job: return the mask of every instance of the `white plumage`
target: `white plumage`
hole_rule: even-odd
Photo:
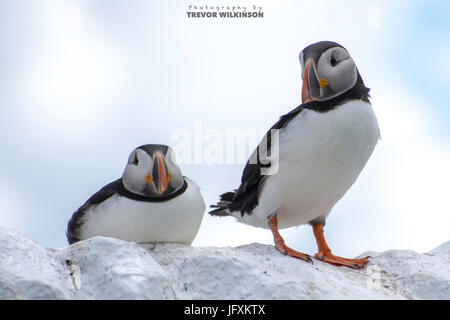
[[[164,202],[148,202],[133,200],[117,194],[100,203],[88,209],[82,218],[83,227],[80,231],[82,239],[100,235],[114,237],[129,241],[142,243],[153,242],[176,242],[190,245],[194,239],[199,229],[205,209],[205,204],[198,185],[190,179],[185,178],[188,184],[187,189],[180,195]]]
[[[353,100],[338,106],[332,110],[322,113],[307,109],[303,110],[283,128],[279,131],[279,170],[277,174],[265,177],[259,198],[259,204],[253,210],[252,214],[243,216],[237,211],[230,213],[240,221],[257,227],[268,228],[268,216],[277,213],[279,228],[285,228],[306,223],[318,218],[326,217],[336,203],[354,183],[372,153],[380,135],[377,119],[370,103],[359,100]]]

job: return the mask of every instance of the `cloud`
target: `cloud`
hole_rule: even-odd
[[[85,13],[78,5],[72,4],[55,3],[47,7],[40,7],[40,25],[48,30],[41,39],[41,44],[33,48],[33,53],[18,69],[20,77],[20,88],[24,94],[20,96],[20,105],[16,110],[19,123],[31,139],[37,138],[34,132],[38,131],[48,139],[64,139],[77,140],[84,135],[89,136],[104,124],[102,120],[108,112],[122,83],[123,76],[119,58],[108,42],[101,38],[98,31],[92,26],[81,25]]]
[[[423,251],[429,250],[443,242],[450,240],[450,203],[448,199],[448,187],[450,179],[450,145],[444,140],[436,139],[433,130],[433,117],[427,110],[427,101],[421,101],[411,90],[403,89],[397,85],[388,86],[373,101],[374,105],[379,107],[379,116],[383,139],[379,145],[383,149],[383,156],[378,161],[380,162],[378,184],[383,189],[381,201],[385,201],[390,204],[387,210],[394,217],[393,221],[396,227],[398,246]]]
[[[22,195],[15,190],[14,186],[10,184],[5,181],[0,181],[0,226],[10,228],[16,228],[22,226],[26,223],[26,214],[28,211],[28,209]]]

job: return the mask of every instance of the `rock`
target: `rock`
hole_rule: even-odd
[[[368,266],[361,270],[335,267],[316,260],[311,264],[281,255],[273,246],[254,244],[234,248],[192,247],[175,244],[137,244],[111,238],[97,237],[64,248],[46,249],[39,246],[17,231],[0,228],[0,299],[450,299],[450,241],[427,253],[421,254],[406,250],[392,250],[381,253],[365,253],[373,257]]]
[[[10,230],[0,228],[0,299],[69,299],[74,298],[73,293],[66,286],[67,281],[70,277],[69,269],[65,267],[63,261],[56,258],[53,251],[40,247],[20,233]]]
[[[98,237],[87,240],[62,249],[43,249],[16,231],[0,229],[0,299],[174,299],[175,295],[169,282],[168,274],[159,265],[147,250],[137,244],[110,238]]]
[[[167,272],[158,264],[148,251],[136,244],[115,239],[102,237],[95,237],[75,244],[68,248],[61,250],[56,256],[61,261],[66,261],[71,271],[72,286],[69,288],[77,293],[75,298],[88,299],[174,299],[175,295],[172,289]]]

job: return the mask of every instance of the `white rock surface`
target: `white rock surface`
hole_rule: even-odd
[[[423,254],[405,250],[392,250],[381,253],[367,252],[373,257],[368,267],[361,270],[338,268],[315,260],[313,265],[281,255],[273,246],[254,244],[234,248],[192,247],[174,244],[140,245],[111,238],[97,237],[60,249],[46,249],[39,246],[17,231],[0,228],[0,299],[450,299],[450,241],[427,253]]]

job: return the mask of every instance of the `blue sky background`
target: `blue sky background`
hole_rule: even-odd
[[[448,199],[450,172],[450,109],[448,103],[450,96],[450,5],[448,1],[373,1],[369,3],[349,1],[344,4],[331,1],[188,1],[42,1],[0,1],[0,149],[0,226],[17,228],[44,246],[64,246],[66,224],[72,213],[91,195],[107,183],[120,177],[129,153],[134,147],[147,143],[162,143],[173,145],[171,134],[178,129],[192,131],[195,122],[200,121],[205,129],[267,129],[283,114],[300,104],[301,81],[298,54],[306,45],[322,40],[334,40],[345,46],[353,57],[367,86],[371,88],[372,101],[380,123],[382,138],[360,179],[336,206],[327,222],[326,232],[331,248],[340,255],[355,255],[367,250],[403,248],[424,252],[450,239],[450,207]],[[232,218],[219,219],[206,216],[194,245],[237,245],[254,242],[271,243],[271,232],[235,223]],[[215,203],[218,194],[238,187],[243,164],[224,165],[184,164],[181,170],[200,185],[207,204]],[[263,6],[265,18],[224,20],[188,19],[186,13],[188,5],[229,4]],[[308,225],[281,231],[288,243],[297,249],[309,253],[315,252],[314,238]]]

